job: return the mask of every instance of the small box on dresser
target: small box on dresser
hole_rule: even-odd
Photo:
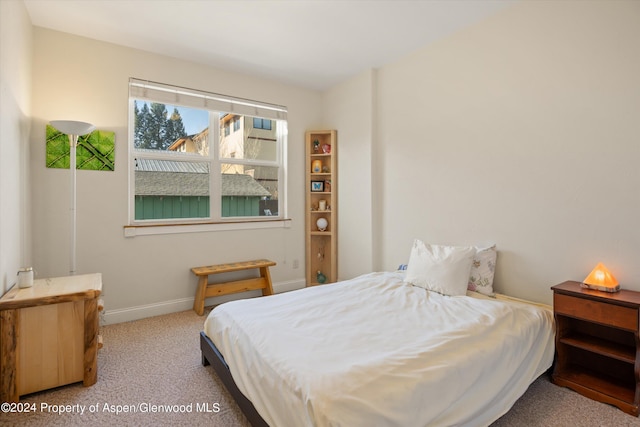
[[[554,294],[554,313],[556,324],[556,359],[552,379],[555,384],[570,388],[589,398],[616,406],[627,413],[638,416],[640,395],[640,360],[638,351],[640,347],[639,328],[640,292],[627,290],[611,293],[582,288],[579,282],[567,281],[552,287]]]

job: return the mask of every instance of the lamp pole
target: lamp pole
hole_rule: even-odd
[[[70,149],[70,161],[71,183],[70,212],[70,275],[76,275],[76,221],[77,217],[76,212],[76,149],[79,136],[90,133],[95,129],[94,125],[84,122],[59,120],[60,121],[50,121],[51,125],[61,132],[68,134]]]

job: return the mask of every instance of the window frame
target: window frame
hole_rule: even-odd
[[[128,224],[125,228],[125,236],[130,237],[137,235],[177,233],[207,230],[218,230],[275,227],[290,227],[290,221],[287,217],[287,165],[286,161],[287,141],[287,123],[285,107],[184,88],[140,80],[131,78],[129,82],[128,157]],[[209,164],[209,217],[197,218],[135,219],[135,164],[138,157],[152,159],[191,162],[202,162]],[[209,148],[209,156],[184,153],[167,153],[161,150],[157,152],[137,150],[134,146],[135,115],[133,103],[137,100],[155,102],[208,111],[209,117],[209,131],[207,136]],[[243,216],[223,217],[221,188],[222,172],[222,164],[235,164],[256,167],[276,167],[278,171],[278,215]],[[274,160],[241,159],[230,157],[220,158],[220,113],[235,114],[239,116],[264,118],[275,121],[276,131],[276,154]],[[250,114],[270,114],[269,118]],[[227,106],[230,111],[225,111],[219,106]],[[201,105],[192,105],[198,101]]]

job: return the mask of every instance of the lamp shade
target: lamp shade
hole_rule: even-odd
[[[66,134],[79,136],[84,135],[90,133],[95,130],[95,126],[89,123],[79,121],[61,120],[50,121],[51,125],[61,132]]]
[[[617,280],[607,268],[602,263],[598,263],[596,267],[591,272],[583,281],[583,287],[609,292],[616,292],[620,290],[620,287]]]

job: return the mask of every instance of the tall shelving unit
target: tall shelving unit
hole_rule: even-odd
[[[337,130],[332,130],[306,131],[305,145],[306,177],[306,204],[305,208],[306,226],[306,282],[307,286],[329,283],[337,281],[337,249],[338,223],[337,218],[338,204],[337,191],[338,187],[337,176]],[[322,220],[327,221],[325,227]]]

